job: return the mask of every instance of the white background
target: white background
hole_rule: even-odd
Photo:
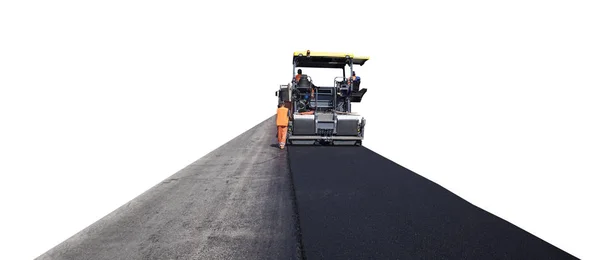
[[[478,206],[583,259],[600,259],[597,247],[599,239],[598,182],[600,151],[600,94],[600,10],[594,1],[502,1],[492,5],[476,1],[421,1],[417,3],[364,1],[231,2],[213,1],[14,1],[0,3],[0,91],[1,259],[31,259],[48,250],[202,156],[275,113],[276,105],[275,89],[292,78],[291,62],[293,50],[348,52],[372,57],[365,66],[356,68],[365,88],[369,89],[362,103],[353,107],[367,118],[365,146],[441,185]],[[317,83],[330,83],[332,79],[312,73]]]

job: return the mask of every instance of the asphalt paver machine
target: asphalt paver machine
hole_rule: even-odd
[[[368,89],[360,87],[360,78],[357,80],[352,78],[353,72],[353,67],[357,65],[362,66],[370,57],[358,56],[348,53],[311,52],[307,51],[294,52],[293,59],[293,80],[285,85],[280,85],[280,89],[276,93],[280,102],[284,102],[285,106],[291,111],[292,116],[288,129],[287,143],[293,145],[316,145],[320,144],[333,145],[362,145],[366,120],[360,115],[352,111],[352,103],[359,103]],[[316,86],[309,75],[304,74],[296,81],[297,68],[310,68],[339,69],[342,75],[334,77],[332,86]]]

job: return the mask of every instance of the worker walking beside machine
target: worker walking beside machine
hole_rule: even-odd
[[[288,125],[290,117],[290,113],[288,109],[288,108],[285,107],[283,102],[280,102],[277,111],[276,119],[277,131],[277,136],[279,144],[280,149],[284,149],[285,147],[288,129]]]

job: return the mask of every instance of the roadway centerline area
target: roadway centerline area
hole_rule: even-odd
[[[364,147],[288,146],[288,152],[299,218],[304,253],[307,259],[578,259],[571,255],[510,223],[473,205],[442,187]]]
[[[196,161],[43,254],[37,259],[334,259],[575,259],[571,255],[503,220],[470,204],[442,187],[363,147],[288,146],[287,151],[279,149],[275,135],[275,117],[273,116]]]

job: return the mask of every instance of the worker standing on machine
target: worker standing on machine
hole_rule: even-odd
[[[352,75],[348,80],[348,84],[349,83],[355,82],[353,83],[360,81],[360,77],[358,77],[356,76],[356,72],[354,71],[353,70]]]
[[[360,77],[358,77],[357,78],[355,70],[354,72],[353,70],[352,75],[352,76],[348,78],[348,84],[352,84],[353,88],[352,92],[353,91],[354,92],[358,90],[357,87],[358,87],[357,84],[359,84],[360,80]]]
[[[280,102],[277,111],[276,121],[277,129],[277,135],[280,149],[284,149],[286,142],[288,127],[288,123],[290,118],[290,114],[288,108],[285,107],[283,102]]]
[[[297,75],[295,77],[295,81],[298,82],[299,82],[300,79],[302,75],[302,70],[300,69],[297,70]]]
[[[310,93],[311,94],[306,94],[305,93],[304,98],[307,102],[308,104],[310,101],[310,99],[314,99],[314,95],[315,91],[314,86],[311,86]],[[295,82],[298,83],[299,83],[302,76],[303,76],[302,71],[303,70],[299,69],[298,68],[297,73],[294,78]]]

